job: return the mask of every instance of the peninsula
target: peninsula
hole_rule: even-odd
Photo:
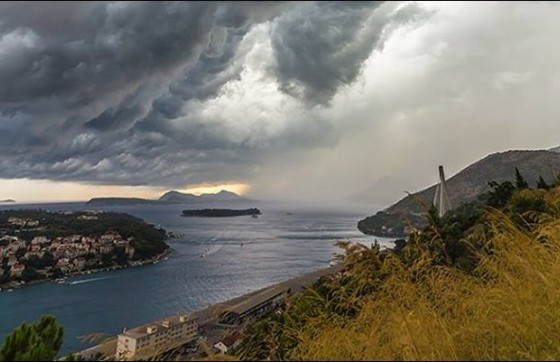
[[[33,282],[61,278],[83,272],[119,268],[137,265],[157,260],[167,254],[169,247],[165,242],[167,235],[163,229],[158,229],[140,219],[127,214],[101,211],[73,212],[52,212],[41,210],[9,210],[0,212],[0,285],[2,289],[16,287]]]
[[[257,215],[262,214],[260,210],[256,208],[252,208],[248,209],[205,209],[185,210],[182,212],[182,216],[187,217],[228,217],[250,215]]]

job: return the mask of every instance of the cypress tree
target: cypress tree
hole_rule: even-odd
[[[543,189],[547,190],[551,188],[550,187],[543,178],[542,176],[539,176],[539,180],[537,182],[537,188],[539,189]]]
[[[515,184],[516,188],[520,190],[529,188],[529,185],[523,177],[517,167],[515,169],[515,180],[516,178]]]

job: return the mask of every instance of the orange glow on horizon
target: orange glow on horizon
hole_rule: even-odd
[[[43,180],[17,179],[0,179],[0,200],[7,199],[13,199],[18,203],[64,202],[85,201],[95,197],[133,197],[151,199],[157,199],[164,193],[173,189],[173,188],[142,186],[108,185],[96,185],[74,182]],[[217,193],[222,190],[233,192],[239,195],[245,194],[250,188],[249,184],[237,183],[229,184],[201,184],[188,186],[182,189],[175,188],[177,191],[199,195],[203,193]]]
[[[223,190],[235,193],[239,195],[243,195],[247,193],[250,189],[250,185],[242,183],[236,183],[234,184],[228,184],[208,185],[204,184],[197,186],[192,186],[176,190],[180,192],[193,194],[198,196],[205,193],[214,194],[219,192]]]

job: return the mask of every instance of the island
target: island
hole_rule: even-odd
[[[59,279],[81,273],[135,266],[154,262],[166,256],[171,251],[165,241],[169,237],[165,230],[156,228],[139,218],[122,213],[100,211],[56,212],[41,210],[0,210],[0,289],[8,289],[43,281]]]
[[[185,210],[182,212],[182,216],[187,217],[228,217],[249,215],[251,216],[256,215],[260,215],[261,211],[256,208],[250,208],[248,209],[201,209]]]
[[[0,200],[0,203],[15,203],[16,201],[12,199],[3,199],[5,200]]]
[[[138,204],[151,205],[190,204],[216,203],[221,202],[254,202],[251,200],[240,196],[232,192],[222,190],[215,194],[208,194],[196,195],[188,193],[183,193],[172,190],[164,194],[158,199],[129,198],[127,197],[107,197],[93,198],[86,202],[86,204],[96,206],[119,205],[134,205]]]

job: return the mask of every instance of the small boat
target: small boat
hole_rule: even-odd
[[[251,214],[253,215],[250,217],[254,218],[258,218],[259,217],[255,214]]]
[[[59,284],[64,284],[66,281],[66,279],[64,278],[59,278],[54,281]]]
[[[7,292],[12,292],[14,290],[12,289],[8,289]]]

